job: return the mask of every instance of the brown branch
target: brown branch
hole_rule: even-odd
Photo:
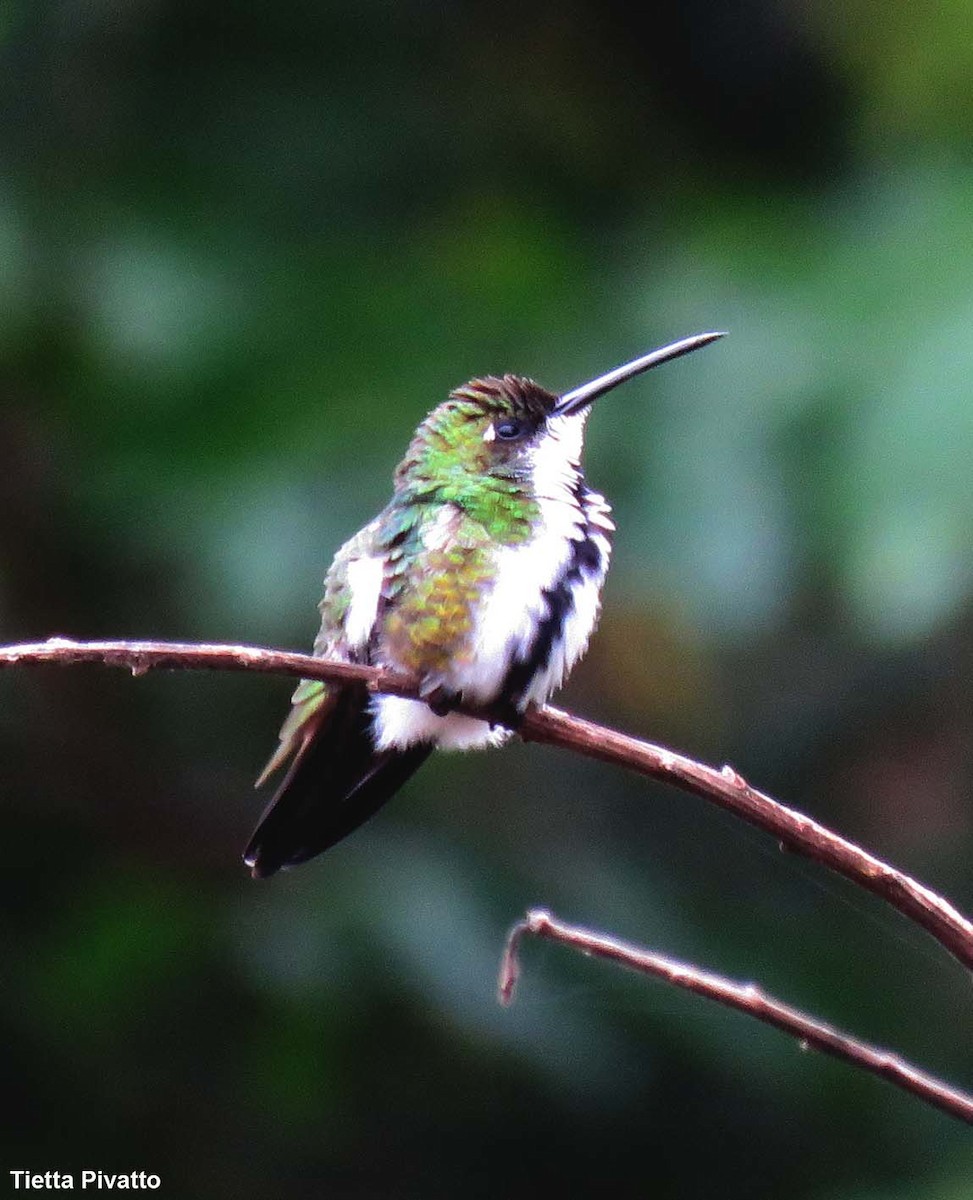
[[[720,770],[549,707],[527,713],[518,731],[523,739],[556,745],[669,783],[708,799],[772,834],[786,846],[833,869],[882,898],[925,929],[967,967],[973,967],[973,924],[942,897],[849,841],[754,789],[729,765]],[[742,985],[611,938],[565,924],[537,909],[511,929],[501,968],[500,995],[503,1003],[511,1003],[519,969],[517,954],[521,938],[528,932],[631,967],[739,1010],[798,1038],[801,1042],[882,1077],[952,1116],[973,1124],[973,1098],[918,1070],[899,1057],[861,1042],[770,997],[753,984]],[[388,669],[326,660],[307,655],[239,645],[162,643],[145,641],[78,642],[53,637],[46,642],[0,647],[0,667],[49,663],[66,665],[86,662],[128,668],[136,677],[152,669],[243,670],[339,681],[364,681],[372,691],[417,698],[418,681]],[[464,707],[471,715],[488,715]]]
[[[710,999],[777,1028],[799,1040],[802,1048],[812,1047],[884,1079],[925,1102],[958,1119],[973,1124],[973,1097],[916,1068],[899,1056],[856,1039],[766,994],[755,984],[742,984],[607,936],[564,923],[544,910],[532,910],[511,929],[501,962],[498,990],[501,1004],[511,1004],[520,972],[518,953],[523,935],[530,934],[572,947],[585,955],[603,958]]]
[[[774,836],[783,846],[823,864],[886,901],[925,930],[964,965],[973,969],[973,923],[937,893],[832,831],[752,788],[731,766],[716,769],[660,747],[547,707],[526,713],[518,732],[523,739],[554,745],[667,782],[713,802]],[[416,697],[419,685],[408,676],[383,668],[325,660],[307,655],[239,645],[166,643],[142,641],[77,642],[55,637],[47,642],[0,647],[0,668],[20,664],[89,662],[129,668],[135,676],[156,668],[183,669],[246,670],[339,681],[362,680],[375,692]]]
[[[543,741],[599,760],[624,767],[705,798],[775,837],[786,848],[822,864],[878,896],[920,926],[968,968],[973,968],[973,923],[943,897],[901,871],[800,812],[786,807],[753,787],[729,764],[717,769],[674,752],[548,707],[528,715],[519,733],[526,740]]]

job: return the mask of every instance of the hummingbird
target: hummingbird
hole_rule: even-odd
[[[512,735],[528,706],[544,704],[582,656],[597,622],[614,529],[608,503],[586,483],[581,464],[585,426],[592,401],[645,371],[699,349],[724,335],[712,332],[690,336],[651,352],[559,396],[527,378],[510,374],[476,378],[451,392],[420,424],[394,476],[393,496],[382,512],[339,549],[327,573],[313,655],[394,668],[419,679],[421,700],[370,694],[364,684],[302,680],[297,686],[274,753],[255,786],[286,765],[286,772],[243,854],[255,879],[304,862],[333,846],[374,814],[418,769],[435,748],[466,749],[500,745]],[[476,707],[488,720],[451,710],[457,703]]]

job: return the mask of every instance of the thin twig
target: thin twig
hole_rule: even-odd
[[[880,897],[925,930],[967,968],[973,968],[973,923],[942,896],[836,833],[754,789],[730,765],[718,770],[666,749],[547,707],[527,712],[518,730],[523,739],[558,746],[674,785],[713,802],[767,832],[791,850],[819,862]],[[165,643],[148,641],[79,642],[54,637],[46,642],[0,647],[0,667],[44,663],[70,664],[86,662],[129,668],[135,676],[156,668],[177,669],[247,670],[337,681],[362,680],[375,692],[412,697],[418,696],[417,680],[388,669],[327,660],[307,655],[242,645]]]
[[[753,984],[741,984],[659,954],[579,927],[568,925],[544,910],[532,910],[510,930],[501,962],[498,988],[501,1004],[511,1004],[520,972],[518,951],[525,933],[567,945],[586,955],[607,959],[740,1011],[797,1038],[802,1048],[812,1047],[880,1077],[950,1115],[973,1125],[973,1097],[914,1067],[900,1056],[860,1041],[772,997]]]

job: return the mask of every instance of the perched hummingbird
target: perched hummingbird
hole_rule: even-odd
[[[511,375],[475,379],[457,389],[420,424],[394,477],[394,495],[385,509],[337,552],[326,578],[314,655],[390,667],[418,676],[424,701],[369,694],[364,685],[300,681],[276,751],[255,786],[289,761],[287,773],[261,819],[243,856],[256,878],[307,861],[345,837],[393,795],[437,747],[462,749],[498,745],[506,740],[529,704],[542,705],[582,656],[597,620],[614,527],[607,502],[587,486],[580,465],[585,423],[591,402],[627,379],[706,345],[723,334],[703,333],[655,350],[559,397],[529,379]],[[457,700],[484,709],[494,722],[448,711]]]

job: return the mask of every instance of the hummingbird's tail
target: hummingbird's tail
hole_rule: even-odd
[[[434,748],[427,742],[401,749],[375,750],[368,694],[364,687],[353,685],[341,689],[316,730],[298,750],[279,789],[267,807],[245,850],[244,859],[256,879],[268,876],[280,869],[305,862],[341,840],[376,812],[422,764]]]

